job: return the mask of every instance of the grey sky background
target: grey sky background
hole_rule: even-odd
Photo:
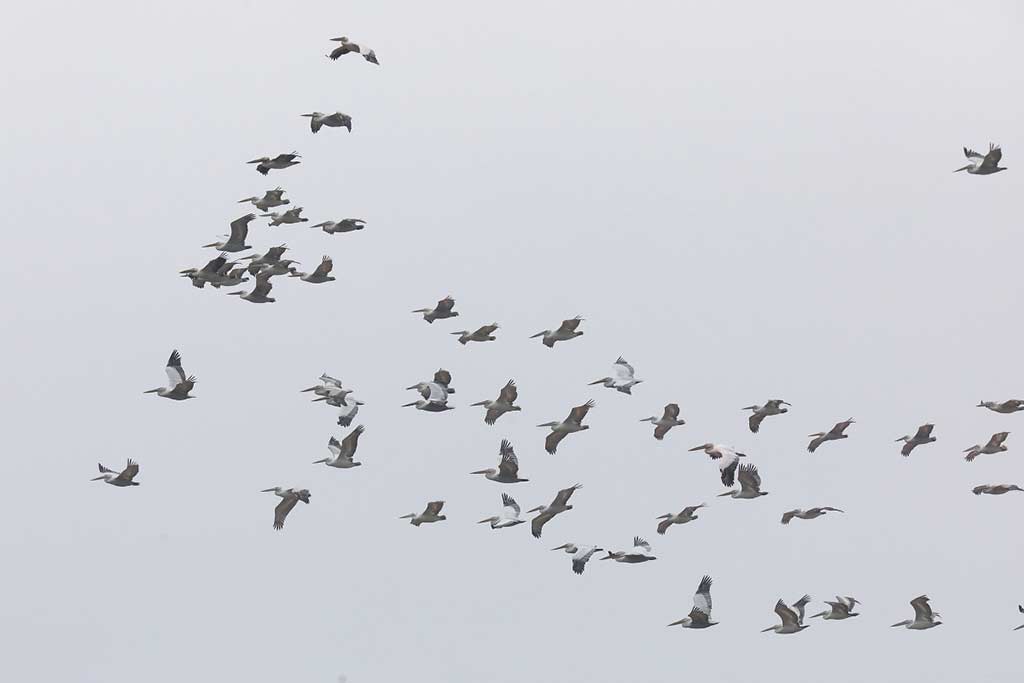
[[[155,10],[143,3],[20,3],[5,9],[2,81],[8,266],[4,273],[6,458],[0,624],[4,669],[14,681],[337,681],[613,681],[882,680],[947,683],[1020,675],[1021,498],[972,496],[974,484],[1024,482],[1024,418],[975,409],[978,400],[1020,397],[1020,180],[1023,169],[1020,10],[1015,3],[498,3],[183,3]],[[313,222],[354,216],[369,221],[364,232],[331,237],[303,226],[251,226],[256,251],[285,241],[306,267],[330,253],[339,282],[317,287],[277,278],[274,305],[253,306],[175,275],[216,255],[201,248],[247,210],[235,200],[281,185]],[[318,467],[336,415],[298,392],[324,371],[340,376],[365,402],[358,470]],[[841,592],[864,600],[863,616],[784,638],[757,632],[775,622],[773,603],[809,592],[818,601]],[[716,465],[686,448],[705,441],[734,443],[759,466],[769,496],[753,502],[721,499]],[[496,512],[504,490],[529,509],[579,481],[574,510],[551,521],[539,542],[524,527],[498,532],[473,523]],[[659,561],[635,566],[592,563],[580,578],[553,547],[569,540],[620,549],[637,533],[650,539]],[[400,408],[407,387],[442,366],[453,371],[456,410],[438,416]],[[141,393],[164,382],[163,363],[173,347],[199,380],[196,400],[178,404]],[[591,397],[590,431],[567,438],[556,457],[543,453],[544,423]],[[700,633],[664,627],[687,613],[702,574],[714,576],[714,628]],[[1009,171],[989,178],[956,174],[963,144],[978,148],[1001,142]],[[470,402],[493,397],[507,378],[517,379],[523,409],[488,428]],[[467,474],[495,464],[501,438],[514,442],[527,483],[506,487]],[[646,380],[631,397],[589,386],[622,353]],[[309,487],[313,504],[294,510],[282,534],[272,531],[273,485]],[[908,600],[927,592],[947,624],[923,634],[888,628],[912,614]],[[549,350],[527,336],[576,314],[586,317],[584,337]],[[124,490],[92,482],[97,460],[119,469],[129,456],[141,462],[140,487]],[[687,423],[658,444],[637,420],[676,400]],[[750,435],[742,407],[774,396],[796,406]],[[328,38],[343,34],[378,51],[379,69],[354,56],[330,63]],[[304,163],[264,179],[243,161],[295,149]],[[1008,429],[1010,453],[965,464],[960,450]],[[429,326],[409,312],[451,293],[462,317]],[[853,415],[850,438],[807,454],[805,436]],[[301,112],[345,110],[355,132],[325,129],[314,138]],[[698,522],[655,535],[655,516],[706,500]],[[894,438],[932,420],[938,441],[903,459]],[[499,321],[498,342],[461,348],[447,332]],[[396,517],[444,498],[449,521],[416,529]],[[783,510],[816,505],[843,507],[845,514],[781,527]]]

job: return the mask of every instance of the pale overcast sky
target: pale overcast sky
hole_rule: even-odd
[[[4,324],[6,475],[0,561],[2,669],[11,681],[114,683],[208,681],[362,683],[759,681],[949,683],[1020,676],[1021,520],[1024,496],[973,497],[975,484],[1024,482],[1024,421],[974,407],[979,400],[1021,397],[1021,181],[1024,170],[1021,10],[1015,2],[902,3],[238,2],[212,3],[17,3],[6,9],[1,33],[6,213]],[[235,201],[280,185],[313,222],[355,216],[369,227],[348,236],[254,222],[248,240],[260,250],[286,241],[305,268],[332,254],[338,282],[318,286],[277,278],[274,305],[254,306],[176,275],[216,255],[203,248],[248,209]],[[335,413],[298,392],[325,371],[340,377],[365,401],[359,468],[345,472],[312,465],[336,434]],[[776,621],[773,604],[809,593],[819,602],[838,593],[863,599],[862,617],[784,637],[758,632]],[[705,441],[732,443],[759,466],[768,496],[753,502],[724,499],[715,463],[685,449]],[[529,509],[579,481],[574,510],[551,521],[538,542],[524,526],[498,532],[474,522],[497,512],[503,490]],[[638,533],[652,542],[657,561],[635,566],[595,562],[579,577],[554,547],[569,540],[620,549]],[[408,386],[442,366],[454,373],[453,412],[433,415],[401,408]],[[590,428],[548,456],[539,425],[593,397]],[[193,402],[176,403],[141,393],[161,383],[172,347],[199,379]],[[714,576],[714,629],[693,632],[664,627],[687,613],[702,574]],[[965,145],[980,148],[1001,142],[1008,171],[988,178],[955,174]],[[467,474],[495,464],[501,438],[514,442],[527,483],[506,487]],[[493,397],[509,377],[518,381],[522,409],[488,428],[470,402]],[[646,380],[631,397],[589,386],[621,353]],[[282,533],[272,530],[273,485],[309,487],[313,502],[292,512]],[[923,634],[888,627],[912,615],[908,600],[926,592],[947,623]],[[527,336],[576,314],[586,317],[582,338],[548,349]],[[120,470],[129,456],[141,462],[140,487],[120,490],[94,481],[97,460]],[[688,424],[657,443],[639,419],[677,401]],[[795,406],[750,435],[742,407],[775,396]],[[377,50],[379,68],[351,55],[333,63],[323,56],[342,33]],[[850,438],[807,454],[805,436],[853,415]],[[964,463],[962,449],[1008,429],[1010,453]],[[304,111],[347,111],[355,128],[310,134]],[[656,515],[708,501],[699,521],[655,535]],[[261,178],[245,160],[297,150],[303,164]],[[893,439],[932,421],[938,441],[903,459]],[[451,293],[462,316],[428,325],[410,312]],[[462,348],[447,332],[499,321],[498,342]],[[444,498],[448,522],[415,528],[397,517]],[[847,514],[780,526],[783,510],[818,505],[841,507]]]

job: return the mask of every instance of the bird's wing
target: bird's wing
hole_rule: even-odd
[[[990,144],[989,152],[985,156],[980,167],[984,168],[995,168],[1001,160],[1002,155],[1001,148],[996,145]]]
[[[648,554],[651,550],[651,545],[644,539],[640,537],[634,537],[634,547],[643,548]]]
[[[293,493],[283,497],[275,508],[274,515],[274,528],[279,530],[283,528],[284,522],[289,513],[295,506],[299,499],[298,495]]]
[[[689,615],[692,621],[698,621],[697,615],[701,616],[706,623],[712,608],[711,590],[712,580],[709,576],[705,575],[700,582],[693,599],[693,609]]]
[[[517,478],[518,474],[519,465],[517,457],[511,444],[507,440],[503,440],[500,449],[501,459],[499,465],[499,474],[505,477],[512,478]]]
[[[450,296],[438,301],[435,310],[438,313],[450,313],[453,309],[455,304],[455,300]]]
[[[284,190],[280,188],[275,188],[274,190],[270,190],[266,191],[264,197],[264,201],[279,201],[282,197]]]
[[[775,613],[780,617],[783,625],[795,626],[799,624],[799,621],[797,613],[780,599],[777,603],[774,609]]]
[[[256,274],[256,284],[252,292],[253,295],[266,297],[272,288],[270,271],[262,271]]]
[[[444,505],[444,501],[432,501],[427,504],[424,514],[429,515],[435,515],[435,516],[439,514]]]
[[[354,429],[342,440],[341,445],[344,451],[350,459],[354,454],[358,446],[358,441],[361,434],[365,431],[365,427],[363,425],[359,425]]]
[[[331,258],[325,255],[322,259],[321,263],[317,266],[313,273],[314,276],[326,277],[333,269],[333,262]]]
[[[436,382],[431,382],[426,384],[425,388],[421,392],[426,400],[435,403],[446,403],[448,399],[448,393],[444,387]]]
[[[627,362],[621,355],[615,362],[613,366],[619,379],[623,381],[632,381],[635,376],[635,370],[633,366]]]
[[[444,369],[440,369],[436,371],[433,377],[434,381],[448,387],[452,380],[452,376],[450,372]]]
[[[126,468],[114,479],[126,482],[131,482],[138,473],[139,471],[139,466],[134,460],[128,459]]]
[[[934,425],[930,424],[926,424],[919,427],[914,437],[914,440],[920,440],[922,441],[928,439],[933,429]]]
[[[227,261],[227,257],[225,253],[220,253],[218,256],[210,260],[201,270],[201,272],[208,273],[216,273]]]
[[[244,243],[247,236],[249,222],[255,219],[256,215],[251,213],[236,219],[230,223],[230,231],[231,229],[230,240],[232,241]]]
[[[748,425],[751,432],[756,434],[759,430],[759,427],[765,416],[761,411],[755,411],[748,417]]]
[[[998,432],[1000,433],[993,434],[987,446],[990,447],[998,447],[1007,439],[1009,432]]]
[[[173,350],[166,365],[165,369],[169,382],[169,387],[173,388],[186,381],[186,376],[181,365],[181,358],[178,350]]]
[[[499,327],[496,323],[482,326],[476,330],[475,335],[488,336],[492,334]]]
[[[982,155],[970,148],[964,147],[964,153],[967,158],[972,160],[981,161],[985,158]]]
[[[517,519],[519,517],[521,510],[519,504],[512,497],[507,494],[502,493],[502,499],[503,507],[510,508],[514,511],[514,515]]]
[[[575,407],[571,410],[566,421],[569,422],[575,422],[576,424],[580,424],[586,416],[589,411],[595,404],[593,400],[588,400],[585,404]]]
[[[933,618],[933,612],[930,606],[928,597],[923,595],[913,599],[910,603],[915,612],[916,621],[931,621]]]
[[[568,488],[560,490],[553,501],[552,507],[557,507],[564,506],[572,495],[577,489],[582,487],[579,483]]]
[[[739,458],[733,458],[732,462],[723,467],[720,468],[720,474],[723,485],[727,487],[732,487],[735,482],[735,474],[739,464]],[[741,486],[743,482],[741,474]]]
[[[545,440],[545,450],[550,454],[555,454],[559,443],[567,436],[567,432],[555,431],[551,431],[547,436]]]
[[[509,380],[499,393],[499,401],[509,404],[511,404],[517,399],[518,393],[514,380]]]
[[[341,444],[336,438],[332,436],[329,440],[328,445],[329,450],[333,456],[337,457],[341,454],[342,450]]]
[[[278,154],[272,161],[274,162],[287,163],[295,160],[300,155],[293,153],[289,153],[285,154]]]
[[[537,515],[531,522],[531,533],[536,538],[540,538],[542,533],[542,529],[545,524],[552,519],[554,515],[545,511]]]
[[[761,483],[761,479],[756,467],[748,463],[739,467],[738,477],[741,487],[750,489],[759,490]]]
[[[792,518],[802,512],[801,510],[797,509],[798,510],[793,510],[783,513],[781,520],[781,524],[789,524]]]
[[[665,406],[663,413],[663,420],[670,421],[677,420],[680,414],[680,408],[678,404],[674,403],[670,403]]]

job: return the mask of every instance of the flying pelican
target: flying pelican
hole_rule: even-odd
[[[379,65],[375,52],[371,49],[363,53],[363,49],[357,44],[352,42],[345,36],[330,39],[331,41],[341,43],[326,56],[335,61],[345,54],[354,53],[361,54],[366,61],[374,64]]]
[[[720,444],[706,443],[689,449],[690,452],[701,451],[705,452],[713,460],[717,461],[720,471],[721,480],[724,486],[730,487],[734,485],[735,481],[735,473],[738,466],[740,457],[746,457],[746,455],[738,452],[733,448]]]
[[[245,243],[248,232],[248,223],[255,219],[256,215],[251,213],[236,219],[230,223],[230,235],[226,241],[211,243],[202,246],[205,248],[215,248],[223,252],[227,252],[232,253],[242,251],[253,248]]]
[[[320,130],[322,126],[335,127],[345,127],[350,133],[352,129],[352,120],[350,116],[341,112],[335,112],[331,114],[325,114],[321,112],[311,112],[313,113],[302,114],[301,116],[310,118],[310,126],[312,133],[316,133]]]
[[[896,627],[903,626],[911,630],[925,630],[942,624],[943,622],[934,620],[942,617],[938,613],[934,613],[929,603],[929,598],[925,595],[914,598],[910,603],[915,612],[915,618],[912,620],[905,620],[892,625],[892,627]]]
[[[567,543],[552,549],[552,551],[562,550],[572,556],[572,571],[578,575],[582,575],[586,564],[595,553],[603,551],[604,549],[594,546],[577,545],[572,543]]]
[[[493,336],[493,332],[499,328],[498,323],[493,323],[479,327],[476,331],[472,332],[465,330],[450,333],[450,334],[460,336],[458,340],[460,344],[465,345],[470,341],[479,342],[493,341],[497,338]]]
[[[458,312],[454,311],[455,300],[450,296],[448,296],[437,302],[436,306],[432,309],[423,308],[413,310],[414,313],[421,313],[426,321],[431,324],[435,320],[449,318],[459,316]]]
[[[326,234],[344,233],[361,230],[365,227],[365,221],[360,219],[345,218],[338,221],[327,221],[309,226],[312,228],[321,228]]]
[[[323,463],[331,467],[346,469],[359,466],[363,463],[353,461],[358,445],[359,436],[365,431],[364,425],[358,425],[340,442],[333,436],[329,439],[328,448],[332,455],[328,458],[317,460],[313,464]]]
[[[781,520],[781,524],[788,525],[793,518],[797,518],[807,520],[815,519],[826,514],[828,512],[842,512],[844,511],[833,507],[823,506],[825,507],[816,507],[805,510],[801,509],[797,509],[788,511],[783,514]]]
[[[679,514],[667,513],[656,518],[662,521],[657,524],[657,533],[661,535],[665,534],[669,527],[675,524],[684,524],[692,521],[698,519],[698,515],[694,514],[697,510],[706,506],[706,504],[702,503],[698,505],[685,507]]]
[[[993,454],[1009,450],[1004,444],[1010,432],[1000,432],[992,435],[988,442],[983,446],[976,444],[965,450],[966,456],[966,461],[971,462],[980,455],[985,454]]]
[[[545,449],[550,454],[556,454],[558,445],[568,434],[588,429],[590,425],[583,425],[582,422],[588,412],[596,404],[591,399],[584,404],[573,408],[566,419],[561,422],[552,421],[538,425],[538,427],[550,427],[551,433],[545,438]]]
[[[281,213],[273,212],[261,214],[261,217],[267,217],[271,219],[268,223],[271,226],[278,226],[282,224],[293,224],[303,222],[308,222],[309,219],[305,218],[300,215],[304,207],[295,207]]]
[[[1002,495],[1009,492],[1018,491],[1024,491],[1021,487],[1016,484],[999,484],[997,485],[980,485],[973,488],[972,492],[976,495],[986,494],[991,495]]]
[[[319,377],[321,384],[312,386],[305,389],[301,390],[302,393],[313,392],[319,397],[338,398],[338,405],[348,405],[344,398],[353,391],[343,389],[342,382],[338,379],[324,373]]]
[[[212,282],[211,284],[216,288],[223,287],[233,287],[248,282],[249,278],[244,276],[248,270],[246,266],[231,267],[230,263],[226,266],[229,270],[222,278],[220,282]]]
[[[182,368],[180,355],[177,350],[173,350],[169,358],[165,368],[168,379],[168,386],[145,391],[144,393],[154,393],[161,397],[177,400],[183,400],[195,398],[189,394],[197,381],[195,376],[186,376]]]
[[[139,482],[134,481],[134,477],[139,473],[139,465],[131,459],[128,459],[126,468],[119,473],[109,469],[100,463],[98,465],[100,476],[92,479],[92,481],[102,480],[109,484],[119,487],[138,486]]]
[[[651,547],[649,543],[641,537],[635,536],[633,542],[633,549],[625,551],[607,551],[607,555],[600,560],[606,560],[611,559],[617,562],[624,563],[641,563],[658,559],[651,554]]]
[[[982,401],[976,406],[986,408],[992,411],[1003,414],[1009,414],[1024,410],[1024,400],[1018,399],[1010,399],[1002,402],[988,401]]]
[[[521,411],[521,406],[513,405],[518,395],[516,386],[514,380],[510,379],[500,391],[497,399],[492,401],[485,400],[471,404],[471,406],[484,406],[486,409],[484,420],[487,425],[494,425],[497,419],[507,412],[514,411]]]
[[[275,530],[282,530],[285,520],[290,512],[300,500],[307,504],[310,502],[310,492],[306,489],[301,489],[297,490],[293,488],[274,487],[262,490],[260,492],[271,492],[282,498],[274,510],[274,521],[273,526]]]
[[[990,142],[988,153],[983,156],[971,149],[964,147],[964,154],[971,163],[955,170],[954,172],[966,171],[970,174],[984,175],[993,174],[1007,169],[998,165],[1001,160],[1002,154],[1000,147]]]
[[[291,200],[281,198],[285,191],[282,188],[278,187],[273,190],[267,190],[262,198],[254,196],[239,200],[238,203],[250,203],[258,209],[263,212],[275,207],[289,204]]]
[[[761,632],[767,632],[772,631],[778,634],[789,634],[796,633],[810,626],[802,624],[797,612],[779,599],[774,609],[775,613],[781,618],[781,624],[772,626],[762,630]]]
[[[273,158],[266,157],[262,157],[246,162],[249,164],[257,164],[256,170],[263,175],[267,176],[270,170],[281,170],[300,163],[297,159],[302,158],[297,153],[293,152],[289,154],[280,154]]]
[[[1020,613],[1024,614],[1024,605],[1018,605],[1018,608]],[[1024,629],[1024,624],[1021,625],[1013,629],[1014,631]]]
[[[218,256],[211,260],[201,268],[191,268],[179,271],[182,277],[188,277],[196,288],[203,288],[207,282],[214,284],[220,284],[223,278],[220,274],[225,267],[230,268],[233,263],[228,261],[226,252],[221,252]]]
[[[710,620],[712,605],[711,594],[712,578],[706,575],[700,581],[693,599],[693,608],[687,617],[672,623],[667,626],[680,626],[684,628],[699,629],[707,628],[718,623]]]
[[[679,405],[675,403],[669,403],[664,408],[663,414],[661,418],[653,416],[639,420],[642,422],[649,422],[655,425],[654,434],[654,438],[658,440],[663,440],[665,436],[672,427],[685,425],[685,420],[679,419],[680,411]]]
[[[616,377],[605,377],[592,382],[588,385],[602,385],[607,388],[612,388],[622,393],[631,395],[631,391],[632,387],[644,381],[635,377],[635,369],[620,355],[613,365]]]
[[[490,517],[479,521],[478,523],[490,523],[491,529],[498,529],[510,527],[526,522],[520,518],[520,506],[509,494],[502,493],[502,509],[499,515]]]
[[[936,441],[936,437],[930,435],[935,425],[929,423],[919,426],[917,431],[912,437],[908,435],[903,436],[897,439],[896,442],[905,442],[901,450],[903,456],[909,456],[916,446],[922,445]]]
[[[360,405],[364,405],[363,401],[356,400],[348,401],[349,405],[340,407],[339,415],[337,421],[337,425],[344,427],[350,426],[352,421],[356,415]]]
[[[549,348],[553,348],[555,342],[569,340],[579,336],[583,335],[583,331],[577,331],[577,328],[584,318],[577,316],[571,319],[563,320],[560,326],[555,330],[545,330],[529,337],[532,338],[543,337],[542,343]]]
[[[294,271],[289,274],[290,277],[299,277],[302,281],[314,284],[324,283],[337,280],[330,274],[333,268],[333,260],[328,255],[322,256],[322,261],[312,273],[307,273]]]
[[[758,433],[762,421],[769,416],[784,414],[788,412],[788,408],[781,406],[787,406],[792,407],[790,403],[780,399],[771,399],[763,405],[752,405],[742,409],[753,411],[748,420],[748,425],[751,432]]]
[[[852,611],[860,602],[852,597],[848,597],[836,596],[836,602],[824,601],[831,609],[813,615],[809,618],[814,618],[821,617],[827,620],[843,620],[852,617],[859,616],[859,613]]]
[[[268,249],[267,253],[256,255],[249,255],[240,257],[240,260],[250,260],[250,267],[255,267],[255,270],[250,269],[250,274],[255,274],[264,266],[274,265],[279,262],[284,254],[289,248],[283,244]]]
[[[258,275],[262,274],[268,277],[290,274],[296,271],[293,265],[300,262],[289,259],[280,259],[273,263],[268,265],[258,265],[251,263],[248,267],[248,272],[254,275]]]
[[[450,386],[452,379],[451,373],[442,368],[434,373],[432,382],[420,382],[407,388],[407,390],[417,390],[422,393],[427,386],[432,383],[438,384],[449,394],[455,393],[455,389]]]
[[[730,497],[740,499],[752,499],[769,494],[760,490],[761,480],[758,472],[756,466],[746,463],[739,467],[737,476],[741,488],[738,490],[733,490],[720,494],[719,497]]]
[[[238,296],[242,299],[250,302],[259,304],[264,303],[274,303],[276,299],[268,296],[272,288],[270,280],[273,273],[268,270],[262,270],[256,274],[256,283],[252,291],[246,293],[239,291],[228,292],[228,295],[233,295]]]
[[[433,501],[428,503],[424,511],[419,514],[411,513],[400,517],[400,519],[410,519],[410,523],[417,527],[422,524],[442,521],[448,518],[440,513],[445,503],[444,501]]]
[[[453,409],[453,407],[447,404],[449,392],[441,384],[434,382],[422,383],[422,388],[419,389],[422,398],[416,401],[401,405],[404,407],[414,407],[418,410],[430,412],[441,412]]]
[[[543,526],[558,514],[573,509],[572,505],[567,504],[568,500],[577,489],[582,488],[582,485],[578,484],[559,491],[550,505],[546,506],[542,505],[527,511],[527,515],[534,512],[539,512],[538,516],[533,519],[531,523],[531,527],[532,535],[536,538],[540,538],[542,533]]]
[[[807,450],[812,453],[825,442],[828,441],[849,438],[843,431],[856,421],[850,417],[848,420],[836,423],[829,432],[822,432],[811,434],[812,440],[808,445]]]
[[[504,483],[516,483],[530,481],[518,476],[519,465],[517,457],[510,442],[506,439],[501,441],[500,448],[500,454],[501,458],[498,469],[489,468],[472,472],[470,474],[483,474],[488,480]]]

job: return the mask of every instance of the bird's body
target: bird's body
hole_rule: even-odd
[[[992,435],[989,440],[984,446],[977,444],[965,450],[966,455],[965,460],[971,462],[981,455],[994,454],[1007,451],[1008,449],[1004,443],[1010,432],[1000,432]]]
[[[763,420],[769,416],[784,414],[788,412],[788,408],[783,406],[792,406],[787,402],[780,399],[771,399],[763,405],[754,405],[748,406],[742,409],[753,411],[748,420],[748,424],[749,430],[753,433],[757,433]]]
[[[445,319],[458,316],[458,312],[454,311],[455,299],[449,296],[443,299],[438,301],[435,307],[431,309],[416,309],[411,312],[422,314],[424,320],[431,324],[436,320]]]
[[[502,509],[499,515],[490,517],[477,523],[489,523],[491,529],[500,529],[515,526],[525,522],[520,516],[520,507],[516,501],[510,496],[502,493]]]
[[[595,546],[579,545],[571,543],[567,543],[552,549],[552,551],[562,550],[566,553],[572,556],[572,570],[575,574],[580,575],[584,572],[586,564],[596,552],[604,551],[603,549]]]
[[[483,475],[489,480],[507,484],[525,482],[530,480],[519,477],[519,465],[518,460],[511,443],[507,440],[502,440],[500,447],[500,454],[501,458],[498,469],[491,468],[472,472],[470,474],[476,474]]]
[[[318,460],[312,464],[318,464],[322,463],[332,467],[344,469],[360,466],[362,462],[355,462],[353,459],[357,449],[359,437],[365,430],[364,425],[359,425],[340,442],[333,436],[329,439],[328,448],[331,453],[331,457]]]
[[[941,618],[939,614],[934,613],[929,603],[929,598],[925,595],[914,598],[910,603],[915,612],[915,618],[912,620],[905,620],[892,625],[892,627],[897,627],[902,626],[910,630],[926,630],[942,624],[942,621],[936,621],[936,619]]]
[[[365,221],[360,219],[345,218],[338,221],[326,221],[309,226],[312,228],[321,228],[323,232],[329,234],[344,233],[361,230],[365,227]]]
[[[739,458],[747,456],[726,445],[710,443],[706,443],[689,449],[690,452],[703,451],[714,461],[718,464],[720,471],[720,477],[724,486],[730,487],[734,485],[735,481],[735,475],[739,462]]]
[[[847,428],[856,421],[852,417],[847,420],[837,423],[827,432],[820,432],[809,435],[812,439],[808,445],[807,450],[812,453],[825,442],[834,440],[845,439],[849,436],[844,433]]]
[[[761,479],[756,467],[748,462],[738,468],[738,473],[737,478],[741,488],[738,490],[733,490],[720,494],[719,497],[730,497],[738,499],[752,499],[767,495],[769,494],[760,490],[761,483]]]
[[[120,472],[108,469],[100,463],[98,465],[100,476],[93,478],[92,481],[96,481],[101,480],[108,484],[118,487],[140,486],[139,482],[134,481],[134,477],[139,473],[139,466],[133,459],[128,459],[126,468]]]
[[[762,630],[762,632],[767,632],[771,631],[777,634],[790,634],[797,633],[809,627],[803,624],[801,616],[794,608],[787,605],[780,599],[777,603],[774,609],[775,613],[780,617],[781,623]],[[803,608],[801,604],[799,608],[802,614]]]
[[[493,426],[499,417],[508,412],[521,410],[521,406],[513,405],[518,396],[517,388],[514,381],[510,379],[501,390],[496,400],[487,400],[474,403],[470,406],[482,406],[486,408],[486,412],[484,418],[485,423]]]
[[[531,336],[530,338],[542,337],[542,343],[549,348],[552,348],[556,342],[569,340],[584,334],[576,329],[584,319],[578,316],[574,318],[563,320],[560,326],[555,330],[545,330],[536,334]]]
[[[330,39],[340,44],[325,56],[334,61],[347,54],[353,53],[360,54],[367,61],[378,66],[380,64],[373,49],[365,49],[358,44],[352,42],[345,36]]]
[[[300,489],[277,487],[262,490],[261,492],[271,492],[283,499],[275,506],[273,528],[280,531],[284,525],[285,519],[298,502],[301,501],[307,504],[310,502],[310,492],[306,489]]]
[[[826,620],[844,620],[853,617],[859,616],[859,613],[853,611],[860,602],[852,597],[836,596],[836,602],[825,601],[830,609],[813,615],[809,618],[815,618],[820,617]]]
[[[320,112],[310,112],[301,116],[310,118],[310,127],[313,134],[317,133],[323,126],[332,127],[345,127],[350,133],[352,129],[352,120],[350,116],[341,112],[336,112],[328,114]]]
[[[651,545],[643,538],[636,536],[633,541],[633,548],[623,551],[608,551],[606,556],[600,559],[605,560],[610,559],[620,563],[630,563],[628,564],[642,563],[658,559],[651,554]]]
[[[545,438],[545,449],[550,454],[555,454],[559,443],[569,434],[589,429],[589,425],[583,425],[582,422],[588,412],[595,404],[591,399],[587,402],[572,409],[566,419],[560,422],[549,422],[538,425],[538,427],[550,427],[551,433]]]
[[[936,441],[936,437],[931,435],[935,425],[928,423],[919,427],[913,436],[906,435],[896,440],[897,443],[904,442],[901,452],[904,457],[908,457],[917,446],[922,445]]]
[[[988,153],[984,155],[966,147],[963,148],[964,153],[969,161],[968,165],[958,168],[954,172],[966,171],[970,174],[975,175],[985,175],[992,174],[1008,169],[998,166],[1001,160],[1002,154],[1000,147],[990,142]]]
[[[654,438],[659,441],[664,439],[665,435],[674,427],[684,425],[686,420],[679,418],[680,412],[680,408],[678,404],[674,403],[669,403],[664,408],[663,414],[660,418],[653,416],[639,420],[642,422],[649,422],[655,425],[654,434]]]
[[[698,505],[686,507],[678,513],[666,513],[656,519],[663,520],[659,522],[656,529],[658,534],[664,535],[670,526],[677,524],[685,524],[697,519],[696,510],[707,506],[703,503]]]
[[[281,170],[301,163],[297,160],[302,157],[295,152],[286,154],[280,154],[273,158],[267,157],[262,157],[246,162],[249,164],[256,164],[256,170],[263,175],[268,175],[270,170]]]
[[[196,376],[186,376],[182,368],[180,355],[177,350],[173,350],[169,358],[165,368],[168,379],[168,386],[145,391],[144,393],[154,393],[161,397],[178,401],[196,398],[189,393],[197,381]]]
[[[476,330],[472,332],[466,330],[449,333],[460,337],[458,340],[460,344],[465,345],[470,342],[482,342],[493,341],[497,338],[492,335],[500,326],[496,323],[482,326]]]
[[[276,189],[266,191],[263,197],[252,196],[238,201],[238,203],[250,203],[262,212],[266,212],[270,209],[280,206],[289,204],[291,200],[283,198],[284,190],[278,186]]]
[[[233,253],[242,251],[253,248],[249,245],[245,244],[248,232],[248,224],[255,219],[256,215],[251,213],[236,219],[230,223],[230,234],[225,241],[217,242],[203,245],[204,248],[215,248],[223,252]]]
[[[268,222],[270,226],[278,226],[284,224],[294,224],[304,222],[308,222],[309,219],[302,217],[301,214],[303,207],[294,207],[281,213],[273,212],[261,214],[261,217],[271,218]]]
[[[314,284],[319,284],[337,280],[330,274],[333,269],[333,261],[330,257],[324,255],[321,262],[313,272],[307,273],[294,271],[289,273],[289,277],[299,277],[302,281]]]
[[[526,513],[540,512],[531,522],[531,529],[532,535],[536,538],[540,538],[542,533],[543,526],[557,515],[574,508],[568,504],[568,500],[577,489],[582,488],[581,484],[577,484],[559,491],[550,505],[535,507]]]
[[[991,495],[1002,495],[1011,492],[1024,492],[1024,488],[1022,488],[1016,484],[999,484],[995,485],[980,485],[973,488],[972,491],[975,495],[980,495],[984,494]]]
[[[976,406],[986,408],[994,412],[1002,414],[1010,414],[1024,410],[1024,400],[1018,399],[1010,399],[1002,402],[988,401],[982,401]]]
[[[635,368],[620,355],[613,365],[613,369],[615,373],[615,377],[605,377],[597,380],[590,383],[590,385],[601,385],[607,388],[610,388],[624,394],[631,395],[631,388],[644,381],[635,377]]]
[[[785,512],[782,516],[781,521],[782,525],[788,525],[793,518],[808,520],[815,519],[826,514],[828,512],[842,512],[844,511],[833,507],[823,506],[825,507],[815,507],[807,509],[796,509]]]
[[[249,292],[243,292],[237,291],[227,293],[236,296],[251,303],[274,303],[276,299],[269,296],[272,286],[270,280],[273,274],[273,266],[260,271],[256,274],[256,283],[253,289]]]
[[[703,576],[693,597],[693,607],[688,616],[670,624],[667,626],[680,626],[684,628],[699,629],[707,628],[718,623],[710,620],[712,606],[711,593],[712,579],[708,576]]]
[[[444,515],[440,513],[444,505],[444,501],[433,501],[428,503],[423,512],[418,514],[412,513],[400,517],[400,519],[409,519],[411,524],[417,527],[423,524],[440,522],[448,518]]]

